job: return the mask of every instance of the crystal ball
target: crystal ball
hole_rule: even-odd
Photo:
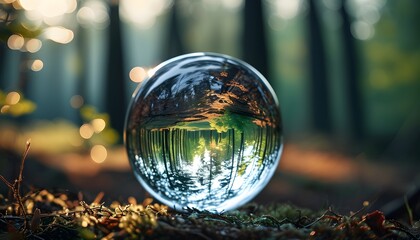
[[[282,129],[280,112],[276,95],[266,79],[255,69],[247,63],[229,56],[212,53],[193,53],[176,57],[164,62],[152,70],[153,74],[143,81],[134,92],[127,114],[124,133],[125,143],[132,170],[135,176],[144,188],[157,200],[176,210],[196,209],[218,212],[226,211],[239,207],[252,199],[265,187],[276,170],[282,151]]]

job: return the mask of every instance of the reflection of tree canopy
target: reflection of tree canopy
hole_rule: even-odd
[[[209,121],[211,127],[217,130],[217,132],[225,132],[229,130],[229,129],[233,129],[236,131],[240,132],[244,132],[244,129],[248,128],[249,130],[250,124],[253,124],[252,119],[248,117],[236,114],[233,114],[229,111],[224,111],[226,112],[222,115],[211,119]]]
[[[280,114],[274,99],[265,83],[259,80],[255,73],[234,62],[221,58],[221,61],[202,61],[174,62],[160,70],[140,88],[129,115],[127,130],[127,144],[132,147],[135,161],[135,172],[148,183],[150,188],[165,198],[175,200],[182,204],[192,203],[216,205],[257,187],[276,161],[281,144]]]
[[[195,124],[195,129],[185,126],[161,129],[152,129],[141,128],[128,136],[129,142],[134,144],[135,153],[134,170],[141,178],[145,179],[150,188],[159,193],[165,198],[175,200],[181,204],[193,203],[198,204],[218,204],[230,198],[251,190],[258,185],[276,161],[278,156],[280,138],[279,131],[268,126],[264,127],[256,125],[249,118],[228,113],[217,118],[230,128],[226,131],[219,131],[215,128],[200,128],[200,124]]]
[[[151,128],[161,128],[175,125],[180,122],[185,122],[209,120],[215,118],[220,118],[213,121],[214,126],[218,126],[218,131],[227,131],[221,126],[222,122],[238,123],[239,119],[228,119],[235,114],[254,118],[254,123],[261,126],[268,124],[280,126],[276,121],[280,118],[276,103],[269,90],[255,73],[233,62],[227,61],[211,61],[207,60],[184,63],[175,63],[159,71],[146,82],[139,91],[131,112],[129,128],[133,128],[137,125],[147,125]],[[241,130],[238,124],[235,124],[237,130]]]

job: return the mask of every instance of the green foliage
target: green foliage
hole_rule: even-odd
[[[220,133],[223,132],[227,132],[229,129],[233,129],[238,132],[242,132],[252,124],[252,120],[248,117],[237,114],[235,114],[227,110],[226,110],[224,114],[218,117],[213,118],[209,120],[210,126],[215,129]]]
[[[34,26],[29,28],[27,23],[22,20],[24,10],[22,8],[18,8],[14,7],[12,3],[5,3],[2,1],[0,1],[0,12],[5,14],[1,16],[6,18],[0,18],[0,41],[7,42],[7,40],[11,35],[16,34],[21,36],[25,38],[34,38],[40,35],[43,29]],[[34,24],[29,24],[30,27]]]
[[[36,104],[31,101],[25,98],[24,97],[21,93],[13,92],[7,93],[1,90],[0,91],[0,108],[1,110],[0,115],[9,115],[15,117],[16,117],[32,113],[36,108]],[[17,97],[17,100],[10,100],[10,99],[13,94],[16,99]]]
[[[91,144],[99,144],[112,145],[118,142],[119,135],[117,131],[111,127],[109,114],[105,113],[101,113],[97,111],[95,107],[87,105],[80,108],[80,114],[83,121],[91,127],[94,128],[94,132],[95,132],[91,138],[88,139]],[[106,124],[103,129],[95,129],[95,121],[102,121]]]

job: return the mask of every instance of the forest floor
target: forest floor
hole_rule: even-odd
[[[277,171],[267,187],[250,203],[234,211],[219,214],[194,210],[182,213],[173,211],[158,203],[153,202],[132,175],[123,147],[118,147],[109,152],[107,160],[102,165],[91,161],[88,153],[43,154],[43,152],[31,151],[25,165],[23,173],[22,192],[26,214],[22,211],[9,186],[0,182],[0,228],[0,237],[44,239],[68,236],[90,239],[105,238],[103,239],[134,238],[167,239],[170,234],[179,238],[224,239],[233,239],[239,237],[250,239],[265,238],[328,239],[332,237],[338,239],[352,238],[381,239],[388,237],[396,239],[419,239],[419,219],[420,209],[416,185],[419,181],[418,167],[410,163],[397,165],[391,162],[377,162],[368,160],[363,154],[353,157],[329,150],[321,150],[292,144],[286,145]],[[1,151],[2,161],[7,168],[0,169],[0,174],[12,184],[20,167],[20,157],[13,152]]]

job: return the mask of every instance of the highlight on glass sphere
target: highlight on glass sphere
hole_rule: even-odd
[[[265,78],[249,64],[229,56],[212,53],[192,53],[170,59],[156,67],[153,75],[141,83],[134,93],[127,115],[125,130],[125,142],[130,163],[134,174],[144,188],[156,199],[174,209],[181,211],[191,208],[219,212],[235,209],[251,200],[265,187],[276,170],[282,150],[282,127],[279,106],[274,92]]]

